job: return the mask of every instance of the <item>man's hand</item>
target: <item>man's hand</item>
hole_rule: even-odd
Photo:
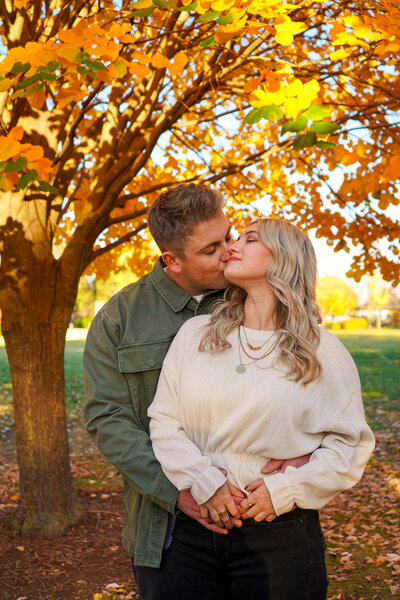
[[[262,468],[261,472],[266,475],[270,474],[274,472],[284,473],[288,466],[292,466],[298,468],[308,463],[310,458],[311,454],[307,454],[302,456],[290,459],[272,459]]]
[[[245,489],[250,492],[246,499],[242,501],[240,506],[243,511],[242,516],[243,519],[252,518],[256,521],[259,522],[264,520],[271,521],[277,517],[271,499],[270,494],[265,484],[263,479],[252,481]]]
[[[220,527],[226,527],[231,530],[232,525],[239,527],[242,525],[241,516],[241,512],[231,493],[232,486],[226,482],[217,489],[213,496],[200,506],[200,511],[203,518],[205,518],[209,515],[215,524]]]
[[[179,495],[178,500],[176,505],[183,513],[197,521],[206,528],[216,533],[226,534],[235,526],[237,526],[237,519],[230,519],[230,522],[223,526],[222,527],[217,525],[211,520],[209,516],[203,517],[200,511],[200,507],[194,499],[190,492],[191,491],[182,491]]]

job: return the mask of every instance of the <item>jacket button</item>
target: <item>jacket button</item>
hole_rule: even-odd
[[[152,358],[150,361],[149,359],[149,365],[153,367],[154,365],[155,367],[155,362]]]

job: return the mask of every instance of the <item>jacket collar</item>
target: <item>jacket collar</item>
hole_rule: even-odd
[[[179,286],[165,273],[163,263],[161,257],[159,257],[155,264],[151,273],[150,278],[152,283],[159,293],[171,308],[175,312],[179,312],[192,301],[193,306],[188,307],[194,309],[197,305],[197,303],[190,294],[185,291]],[[213,290],[205,292],[205,295],[210,295],[216,292]]]

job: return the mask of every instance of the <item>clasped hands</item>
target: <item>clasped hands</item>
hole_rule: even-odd
[[[253,518],[258,522],[264,520],[271,521],[277,516],[274,510],[269,492],[262,478],[252,482],[245,488],[249,496],[228,482],[221,486],[209,500],[200,506],[194,500],[189,490],[180,492],[177,507],[190,517],[196,520],[208,529],[214,532],[227,534],[234,527],[240,527],[244,519]],[[287,466],[301,467],[308,462],[310,454],[292,459],[284,460],[271,459],[262,470],[263,475],[275,472],[284,472]]]

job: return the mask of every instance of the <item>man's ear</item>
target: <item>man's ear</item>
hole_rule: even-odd
[[[182,263],[182,259],[172,252],[171,251],[167,251],[162,254],[162,258],[167,267],[175,274],[180,274],[182,270],[181,267]]]

